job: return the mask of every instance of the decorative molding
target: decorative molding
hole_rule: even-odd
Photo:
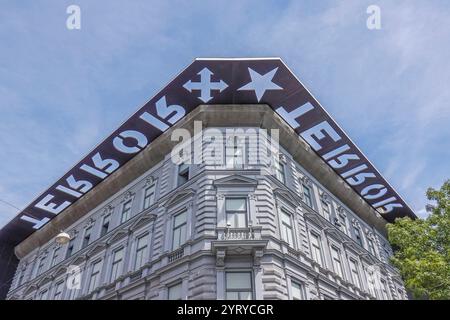
[[[146,179],[145,181],[144,188],[148,187],[156,183],[157,179],[152,176],[154,175],[149,175]]]
[[[302,183],[309,187],[312,187],[312,182],[310,178],[305,175],[304,175],[299,179],[303,182]]]
[[[220,267],[224,267],[225,265],[225,261],[226,251],[225,249],[221,249],[216,251],[216,266]]]
[[[128,190],[123,196],[122,200],[119,202],[123,203],[129,200],[134,198],[135,194],[135,193],[130,190]]]

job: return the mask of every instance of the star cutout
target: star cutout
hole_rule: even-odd
[[[250,68],[248,68],[252,81],[237,90],[254,90],[258,101],[259,102],[263,96],[266,90],[283,90],[283,88],[272,82],[274,76],[277,71],[278,67],[262,75]]]

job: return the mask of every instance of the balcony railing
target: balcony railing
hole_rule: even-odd
[[[257,227],[234,228],[222,227],[218,227],[217,230],[218,236],[218,240],[260,240],[261,238],[261,227],[259,226]]]

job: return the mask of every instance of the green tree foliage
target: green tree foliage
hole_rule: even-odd
[[[428,189],[427,194],[428,199],[435,202],[432,213],[425,219],[419,219],[413,220],[409,218],[404,218],[396,219],[395,224],[388,224],[388,231],[389,239],[395,251],[392,262],[400,271],[405,283],[407,289],[413,294],[414,298],[423,299],[450,299],[450,180],[447,180],[440,190]]]

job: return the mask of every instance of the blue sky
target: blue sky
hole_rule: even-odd
[[[425,191],[428,186],[439,187],[450,174],[450,67],[448,61],[450,54],[450,3],[446,1],[378,1],[374,0],[314,1],[106,1],[79,0],[65,1],[35,0],[31,1],[2,0],[0,21],[0,198],[22,208],[47,188],[196,57],[249,57],[280,56],[356,143],[386,178],[420,216],[424,216]],[[382,30],[367,30],[366,25],[366,7],[376,3],[381,9]],[[81,30],[67,30],[66,25],[66,8],[73,3],[81,7]],[[0,203],[0,227],[16,214],[17,210]]]

